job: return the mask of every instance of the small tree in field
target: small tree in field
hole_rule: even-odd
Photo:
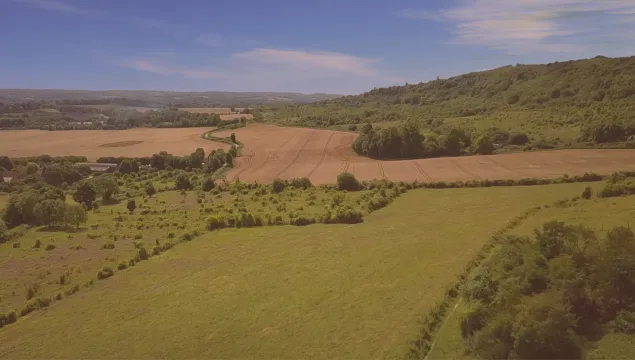
[[[84,182],[76,190],[73,195],[73,199],[77,202],[86,206],[87,209],[91,209],[94,201],[95,201],[97,192],[95,188],[92,184],[88,182]]]
[[[76,226],[74,227],[79,228],[79,226],[87,221],[87,214],[86,210],[82,205],[72,204],[66,204],[64,212],[64,221],[66,224]]]
[[[156,195],[156,190],[152,182],[148,182],[145,189],[146,194],[150,197],[152,197],[155,193]]]
[[[129,199],[127,203],[127,209],[129,210],[130,214],[132,214],[136,208],[136,203],[134,199]]]
[[[236,137],[235,133],[231,133],[230,136],[230,140],[233,142],[231,143],[236,143]]]
[[[207,177],[203,180],[202,185],[202,190],[208,192],[206,191],[211,191],[215,186],[215,184],[211,177]]]
[[[176,181],[175,186],[177,190],[188,190],[192,189],[192,185],[189,178],[186,174],[182,174],[177,177]]]

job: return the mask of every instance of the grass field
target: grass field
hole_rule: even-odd
[[[254,118],[252,114],[240,114],[240,111],[244,110],[244,108],[234,108],[234,111],[232,112],[232,108],[226,107],[228,108],[179,108],[180,111],[185,111],[193,113],[212,114],[219,114],[222,120],[228,120],[237,119],[243,117],[250,119]]]
[[[231,229],[212,232],[150,259],[55,304],[46,310],[33,313],[0,331],[0,353],[9,358],[42,358],[46,357],[103,358],[211,357],[220,358],[394,358],[406,355],[420,327],[419,321],[434,303],[441,300],[447,287],[453,284],[465,265],[495,231],[528,208],[581,194],[586,183],[547,186],[440,190],[413,190],[387,207],[371,214],[359,225],[314,225],[306,227],[270,227],[251,229]],[[155,240],[144,233],[143,242]],[[103,240],[98,238],[92,246],[100,246]],[[89,225],[99,222],[91,216]],[[178,214],[176,207],[169,214]]]

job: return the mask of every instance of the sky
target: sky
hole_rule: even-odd
[[[286,92],[356,94],[378,87],[415,83],[513,64],[544,63],[592,57],[599,55],[614,57],[635,55],[635,0],[178,0],[0,0],[0,88],[37,88],[109,90],[230,91],[282,91]]]

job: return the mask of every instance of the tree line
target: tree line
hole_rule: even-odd
[[[492,128],[477,134],[472,134],[465,129],[453,128],[443,133],[429,133],[424,135],[418,123],[414,121],[410,121],[398,126],[393,126],[378,129],[368,122],[361,127],[359,136],[352,145],[353,150],[358,154],[374,158],[392,159],[423,158],[449,156],[458,156],[472,154],[492,154],[497,146],[508,145],[523,145],[529,142],[527,135],[522,133],[510,134],[505,131],[496,128]]]

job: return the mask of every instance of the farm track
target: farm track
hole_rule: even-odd
[[[290,137],[287,141],[284,142],[275,149],[272,153],[268,154],[268,155],[265,160],[262,164],[254,168],[253,171],[255,172],[261,169],[266,166],[271,159],[276,156],[281,149],[294,139],[296,138],[299,133],[295,133],[294,135]]]
[[[384,171],[383,166],[381,162],[379,162],[378,165],[379,170],[382,177],[382,179],[387,179],[387,178]]]
[[[459,169],[469,175],[475,178],[475,179],[482,180],[482,178],[478,175],[468,170],[461,165],[455,160],[451,160],[452,163]]]
[[[417,168],[418,172],[422,175],[429,181],[433,181],[431,177],[425,172],[418,162],[414,161],[413,162],[414,166]]]
[[[334,133],[329,136],[329,137],[326,144],[325,144],[321,157],[319,161],[313,169],[308,173],[307,177],[310,178],[313,174],[320,166],[323,162],[328,152],[328,147],[335,133]]]
[[[244,168],[240,169],[239,167],[239,171],[232,177],[232,181],[238,179],[241,174],[248,170],[252,167],[252,157],[255,156],[255,152],[253,148],[251,150],[252,153],[253,154],[244,156],[245,160],[247,164]]]
[[[340,156],[341,160],[345,162],[344,169],[343,167],[343,172],[347,172],[349,168],[350,162],[350,158],[346,157],[343,153],[338,150],[340,148],[345,146],[347,145],[340,145],[335,147],[334,146],[334,151]]]
[[[296,163],[299,158],[301,154],[305,149],[306,145],[316,132],[314,129],[312,132],[303,144],[299,151],[298,150],[293,160],[274,176],[276,178],[289,169],[292,165]]]
[[[513,170],[505,165],[504,165],[497,161],[492,157],[489,160],[493,163],[506,170],[512,173],[514,173],[519,175],[522,177],[526,176],[522,173],[516,170]]]

